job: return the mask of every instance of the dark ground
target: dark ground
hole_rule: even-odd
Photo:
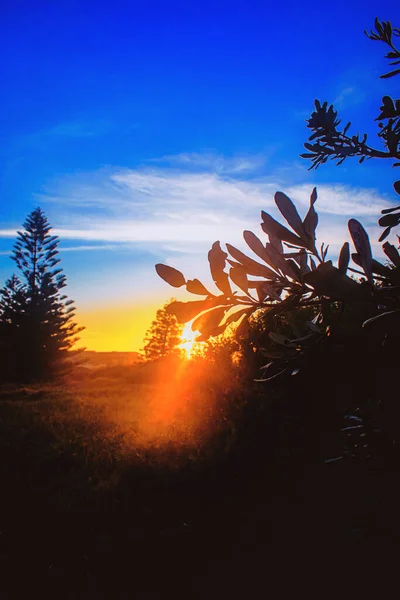
[[[400,534],[398,475],[395,468],[375,464],[340,461],[327,464],[280,458],[272,462],[260,453],[249,463],[245,451],[233,454],[226,463],[186,466],[175,469],[140,463],[127,463],[121,468],[117,460],[104,461],[100,467],[79,453],[79,447],[64,443],[36,417],[43,412],[44,398],[17,400],[4,397],[0,401],[0,539],[1,599],[10,600],[29,597],[67,599],[87,599],[238,598],[293,597],[283,593],[288,585],[304,591],[314,579],[318,556],[334,579],[344,573],[337,561],[343,561],[345,572],[354,569],[361,556],[373,559],[375,569],[386,552],[395,558]],[[302,571],[307,587],[302,589],[294,565]],[[362,576],[357,571],[358,590],[366,576],[364,560]]]

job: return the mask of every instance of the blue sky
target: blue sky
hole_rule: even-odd
[[[340,1],[330,4],[215,1],[211,2],[139,1],[4,0],[0,15],[0,79],[3,91],[0,100],[0,283],[13,271],[8,253],[13,243],[12,233],[36,205],[41,205],[61,238],[62,258],[69,283],[68,292],[83,310],[169,299],[172,290],[156,277],[153,264],[164,261],[182,268],[190,276],[207,276],[206,251],[215,239],[241,245],[241,230],[247,227],[259,232],[260,209],[273,210],[273,192],[280,188],[297,200],[303,211],[313,185],[318,185],[322,240],[331,241],[333,254],[347,237],[346,222],[351,215],[365,222],[373,240],[378,238],[376,223],[380,208],[396,200],[391,188],[395,175],[389,165],[370,161],[361,166],[349,161],[338,168],[332,163],[313,173],[298,156],[307,137],[305,122],[313,107],[314,98],[334,102],[344,121],[352,120],[355,132],[368,132],[375,143],[374,123],[383,94],[398,95],[399,79],[378,80],[385,67],[384,46],[367,40],[362,31],[372,27],[375,16],[400,24],[399,2]]]

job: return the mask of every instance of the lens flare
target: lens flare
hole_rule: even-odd
[[[200,333],[197,331],[192,331],[191,327],[191,323],[185,325],[181,336],[182,342],[179,347],[185,351],[187,358],[190,358],[193,354],[195,350],[200,348],[203,343],[201,342],[196,342],[195,339]]]

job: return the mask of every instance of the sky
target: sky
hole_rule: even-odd
[[[381,256],[377,221],[381,209],[397,202],[391,185],[396,177],[387,161],[347,161],[339,167],[332,163],[310,172],[308,163],[299,157],[308,136],[306,125],[315,98],[334,104],[344,122],[353,122],[351,131],[370,134],[370,144],[378,146],[375,121],[383,95],[398,95],[399,79],[379,80],[386,67],[383,44],[368,40],[362,31],[372,28],[375,17],[400,25],[399,1],[368,2],[359,0],[322,3],[248,1],[144,1],[2,0],[0,14],[0,286],[13,273],[14,263],[9,259],[16,233],[31,210],[41,205],[60,240],[60,257],[68,280],[67,295],[76,301],[78,321],[87,327],[80,337],[87,348],[97,350],[138,350],[157,308],[172,297],[190,300],[190,294],[171,288],[157,276],[153,266],[160,261],[181,269],[188,278],[198,277],[207,285],[211,284],[206,253],[216,239],[245,249],[241,231],[249,228],[261,237],[260,210],[276,213],[273,196],[278,189],[290,196],[304,215],[313,185],[318,186],[319,242],[330,243],[330,257],[334,260],[342,243],[348,239],[347,219],[357,217],[368,230],[376,257]]]

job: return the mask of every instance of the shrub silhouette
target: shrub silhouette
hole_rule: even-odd
[[[211,293],[198,279],[187,280],[181,272],[165,265],[156,265],[157,272],[166,282],[175,287],[186,286],[187,291],[204,298],[187,302],[174,302],[166,309],[182,323],[193,321],[191,329],[200,331],[199,341],[221,335],[230,324],[236,323],[236,335],[239,340],[245,339],[250,326],[258,322],[261,335],[253,337],[253,342],[268,362],[262,366],[261,382],[300,375],[299,381],[303,380],[302,394],[303,400],[310,396],[310,386],[316,403],[324,394],[334,407],[338,401],[343,412],[349,407],[377,406],[385,396],[387,406],[385,424],[392,438],[398,438],[398,431],[391,426],[400,416],[393,394],[397,384],[394,372],[396,351],[400,337],[400,254],[393,244],[385,242],[382,248],[388,260],[385,265],[373,258],[368,234],[357,219],[349,219],[348,228],[354,249],[351,253],[349,241],[343,243],[336,266],[327,258],[328,246],[316,244],[318,217],[316,209],[317,191],[311,191],[308,213],[302,218],[289,197],[279,190],[275,195],[275,203],[286,223],[282,224],[263,210],[261,228],[268,238],[266,243],[251,231],[244,231],[243,236],[253,255],[249,256],[228,243],[223,251],[219,241],[215,242],[208,254],[211,276],[220,294]],[[340,133],[337,129],[339,124],[334,109],[318,102],[308,125],[313,129],[312,140],[318,139],[309,149],[314,153],[302,156],[312,159],[315,168],[331,157],[342,161],[349,156],[399,158],[400,130],[400,101],[389,101],[385,96],[380,121],[388,121],[379,133],[388,151],[376,151],[366,145],[366,139],[345,137],[350,124]],[[400,34],[387,23],[376,22],[378,33],[369,36],[384,41],[394,49],[391,36]],[[391,208],[379,223],[387,228],[381,238],[385,238],[398,220]],[[370,386],[360,385],[357,392],[349,380],[363,376],[364,372],[370,374]],[[334,395],[326,386],[335,378]],[[385,378],[385,393],[378,387],[381,378]],[[400,182],[395,182],[395,190],[400,193]]]

